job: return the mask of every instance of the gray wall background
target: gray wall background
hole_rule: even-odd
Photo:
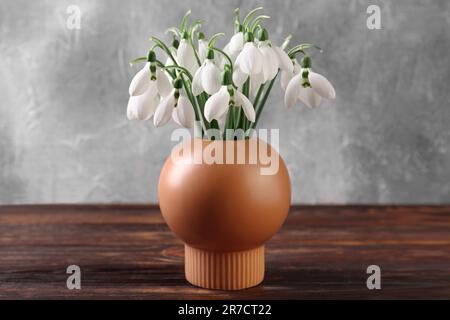
[[[324,48],[326,53],[312,55],[315,69],[329,78],[336,87],[337,99],[313,111],[299,106],[285,110],[281,88],[277,84],[261,121],[261,127],[281,128],[281,152],[287,163],[292,178],[294,202],[307,203],[450,203],[450,1],[425,0],[371,1],[344,0],[340,1],[219,1],[203,0],[181,1],[130,1],[108,0],[33,1],[1,0],[0,5],[0,203],[109,202],[157,202],[156,188],[160,169],[173,144],[168,140],[173,124],[157,130],[149,123],[128,122],[125,115],[129,81],[138,69],[128,67],[129,60],[146,52],[149,47],[148,37],[151,33],[162,37],[166,28],[177,24],[186,10],[191,8],[195,17],[207,20],[203,29],[208,35],[222,31],[232,35],[233,9],[240,6],[243,12],[262,4],[272,18],[267,24],[272,40],[278,43],[289,33],[295,34],[293,42],[313,42]],[[366,8],[370,3],[381,6],[382,30],[369,31],[366,26]],[[71,4],[79,5],[82,11],[81,30],[67,30],[66,25],[66,7]]]

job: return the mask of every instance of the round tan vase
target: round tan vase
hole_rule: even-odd
[[[282,225],[287,215],[291,199],[291,189],[289,176],[284,161],[271,146],[260,140],[217,141],[193,139],[174,147],[171,156],[166,161],[161,172],[158,189],[160,206],[164,219],[174,233],[182,239],[185,244],[185,278],[193,285],[213,289],[237,290],[255,286],[262,282],[264,277],[264,243],[273,236]],[[268,158],[278,162],[278,169],[273,172],[264,172],[263,168],[269,168]],[[204,160],[205,154],[214,156],[224,161],[211,164],[210,160]],[[244,162],[239,155],[245,154]]]

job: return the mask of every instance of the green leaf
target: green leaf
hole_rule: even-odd
[[[176,36],[181,37],[181,30],[176,27],[170,27],[172,28],[168,28],[165,32],[165,34],[169,33],[170,32],[174,34]]]
[[[129,62],[130,66],[134,66],[133,65],[138,63],[145,62],[147,61],[147,57],[139,57],[137,58],[136,58],[132,60]]]
[[[247,14],[243,21],[244,28],[245,27],[246,27],[248,23],[249,23],[252,18],[258,11],[263,9],[263,7],[258,7],[254,9]]]
[[[256,28],[260,25],[260,22],[264,19],[270,19],[270,16],[265,15],[261,15],[257,17],[253,20],[253,21],[250,28],[251,32],[255,32]]]
[[[182,32],[186,31],[186,25],[188,16],[191,14],[191,10],[188,10],[185,15],[184,15],[182,19],[181,28],[180,28]]]
[[[223,33],[217,33],[213,35],[210,39],[208,43],[208,47],[211,47],[215,45],[215,42],[218,37],[226,35]]]

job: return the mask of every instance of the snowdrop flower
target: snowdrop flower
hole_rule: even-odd
[[[257,75],[262,71],[262,67],[264,62],[264,58],[261,53],[258,49],[253,41],[253,33],[246,33],[245,38],[246,42],[242,50],[239,54],[236,59],[235,65],[235,69],[236,75],[233,76],[233,79],[236,79],[235,83],[239,88],[248,77],[253,77]]]
[[[231,75],[229,70],[225,70],[222,74],[222,85],[219,91],[210,97],[206,102],[204,111],[206,120],[210,122],[214,119],[221,121],[227,113],[229,106],[242,107],[245,115],[251,122],[255,122],[255,111],[253,106],[246,96],[239,91],[235,90],[231,87]]]
[[[158,95],[165,96],[171,91],[171,84],[164,71],[156,68],[156,56],[154,52],[150,51],[148,55],[148,62],[144,66],[133,78],[130,84],[129,88],[129,92],[130,96],[138,96],[150,91],[154,96]]]
[[[176,106],[173,110],[172,115],[174,122],[183,127],[187,128],[191,128],[194,126],[195,120],[195,114],[192,105],[187,97],[183,95],[180,95],[178,102]]]
[[[189,42],[188,40],[188,36],[187,32],[184,32],[183,37],[180,42],[177,50],[177,54],[176,59],[179,64],[184,67],[192,74],[194,74],[198,68],[198,64],[196,59],[194,50],[192,46]]]
[[[244,34],[241,30],[232,36],[230,40],[224,48],[225,53],[229,55],[233,62],[234,62],[238,54],[240,53],[244,46]]]
[[[220,69],[215,65],[214,58],[214,51],[209,48],[206,59],[200,68],[196,72],[193,78],[192,87],[192,93],[196,96],[200,94],[204,91],[210,95],[212,95],[217,92],[220,88]]]
[[[262,58],[262,84],[269,80],[271,80],[277,75],[279,66],[279,60],[278,53],[273,49],[269,43],[268,38],[268,34],[267,30],[263,28],[259,34],[259,39],[258,48],[261,54]]]
[[[302,68],[300,73],[291,79],[286,89],[285,96],[285,103],[287,107],[291,107],[297,100],[297,99],[301,101],[310,108],[317,107],[320,105],[322,98],[329,99],[335,99],[335,90],[329,81],[323,76],[317,73],[311,71],[311,59],[306,55],[302,60]]]
[[[184,95],[180,95],[180,90],[182,86],[181,78],[174,81],[174,88],[169,95],[162,99],[156,109],[153,120],[156,127],[164,126],[172,117],[179,125],[189,128],[193,127],[193,118],[195,121],[195,115],[193,115],[193,108],[190,102]]]
[[[127,116],[129,120],[146,120],[150,119],[154,112],[157,106],[160,101],[160,96],[154,94],[150,87],[144,94],[137,96],[130,96],[127,108]]]

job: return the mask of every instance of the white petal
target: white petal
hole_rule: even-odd
[[[175,102],[174,93],[174,89],[168,96],[163,99],[157,107],[154,116],[153,121],[154,119],[154,125],[157,127],[163,126],[165,124],[170,120],[174,106]]]
[[[229,106],[229,101],[230,97],[226,86],[222,86],[220,90],[209,98],[206,102],[204,111],[206,120],[210,122],[211,120],[215,119],[219,119],[226,114]]]
[[[242,72],[243,71],[239,68],[234,68],[233,76],[232,74],[234,84],[239,88],[243,87],[242,86],[248,78],[248,75]]]
[[[157,74],[157,88],[158,92],[161,96],[165,97],[170,94],[171,90],[173,89],[170,81],[167,76],[165,72],[160,69],[158,69]]]
[[[277,55],[274,50],[265,43],[261,43],[259,47],[259,50],[263,58],[262,70],[263,70],[264,82],[271,80],[275,77],[278,71],[279,63]]]
[[[204,68],[204,63],[196,72],[193,77],[192,88],[192,92],[194,96],[196,96],[200,94],[204,91],[202,84],[202,75]]]
[[[262,68],[263,58],[261,54],[255,44],[251,42],[247,42],[237,58],[238,66],[244,73],[249,75],[254,74],[261,72]]]
[[[202,39],[198,41],[198,51],[199,57],[202,63],[206,58],[208,50],[208,42],[204,39]]]
[[[231,54],[234,53],[238,52],[243,49],[244,43],[244,36],[243,32],[239,32],[235,34],[234,34],[230,40],[229,44],[228,44],[227,48]]]
[[[129,88],[129,92],[130,96],[136,96],[144,94],[147,90],[149,86],[150,78],[150,72],[149,68],[150,64],[147,62],[143,68],[134,76],[130,84]],[[156,96],[156,91],[155,94]]]
[[[195,119],[195,115],[192,104],[190,102],[185,96],[180,96],[178,102],[177,106],[174,110],[173,115],[174,120],[180,125],[186,128],[192,128],[194,125]]]
[[[300,89],[301,87],[302,79],[301,75],[295,75],[290,81],[287,86],[285,94],[285,105],[289,108],[293,106],[299,96]]]
[[[261,85],[265,82],[263,70],[260,73],[250,76],[250,90],[252,95],[256,95],[257,91]]]
[[[301,69],[300,65],[298,64],[296,60],[294,60],[293,65],[293,72],[290,72],[282,70],[281,75],[281,85],[284,91],[286,88],[289,82],[292,78],[294,76],[300,73]]]
[[[280,79],[281,87],[284,89],[282,90],[286,90],[287,85],[294,75],[292,72],[287,72],[289,71],[282,70]]]
[[[195,57],[194,50],[189,42],[185,39],[181,39],[177,52],[177,59],[179,64],[189,70],[190,73],[193,74],[197,71],[198,67],[197,61]]]
[[[255,122],[255,112],[254,108],[252,104],[246,96],[240,92],[236,90],[235,91],[235,101],[237,106],[242,106],[244,112],[246,116],[251,122]]]
[[[191,74],[195,74],[196,70],[198,69],[198,65],[195,56],[193,49],[191,45],[186,39],[182,39],[177,50],[177,58],[176,58],[179,64],[189,70]]]
[[[275,46],[271,47],[273,48],[277,56],[279,63],[279,65],[280,69],[281,69],[288,72],[293,72],[294,70],[294,66],[292,61],[289,57],[286,52],[279,47]]]
[[[211,95],[217,92],[220,88],[220,71],[218,67],[211,61],[206,59],[205,64],[203,71],[201,75],[202,82],[202,86],[206,92],[210,95]]]
[[[219,119],[217,119],[219,127],[220,132],[223,134],[225,131],[225,126],[227,115],[226,113],[224,116]]]
[[[154,113],[155,109],[159,102],[159,97],[157,94],[156,96],[148,89],[144,94],[137,96],[131,96],[128,103],[127,110],[127,115],[128,119],[148,120]]]
[[[308,77],[310,83],[313,90],[318,94],[323,97],[327,99],[334,99],[336,94],[335,90],[329,81],[323,76],[317,73],[313,72],[310,71]]]
[[[322,99],[320,95],[315,92],[312,88],[308,87],[306,88],[300,87],[300,91],[298,96],[299,100],[303,102],[306,105],[311,108],[318,107],[320,104]]]
[[[175,123],[181,126],[182,126],[179,119],[178,120],[177,108],[174,108],[172,112],[172,118]]]

